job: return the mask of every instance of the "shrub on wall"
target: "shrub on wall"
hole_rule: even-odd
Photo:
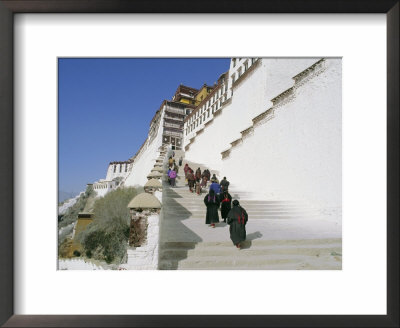
[[[84,256],[108,262],[120,263],[125,256],[129,235],[130,215],[127,206],[131,199],[138,194],[138,190],[131,187],[129,188],[121,188],[108,193],[104,197],[97,200],[94,205],[94,219],[87,229],[81,233],[77,237],[80,241],[84,249]]]

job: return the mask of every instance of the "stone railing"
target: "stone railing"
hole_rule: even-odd
[[[133,198],[128,205],[131,216],[129,240],[127,254],[127,263],[120,267],[130,269],[158,269],[159,255],[159,240],[161,220],[162,202],[162,183],[152,180],[146,184],[148,188],[144,188],[145,192],[138,195]],[[171,147],[166,150],[160,146],[160,157],[164,157],[171,152]],[[154,165],[158,167],[158,162],[156,159]]]

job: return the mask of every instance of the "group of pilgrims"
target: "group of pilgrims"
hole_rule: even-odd
[[[208,182],[210,182],[208,193],[204,198],[204,203],[207,208],[205,223],[214,229],[219,222],[219,211],[220,209],[222,221],[229,225],[230,237],[234,245],[240,250],[242,246],[241,243],[246,240],[246,231],[245,227],[248,220],[248,215],[246,211],[235,198],[232,202],[232,197],[229,192],[229,181],[224,177],[220,182],[214,173],[213,176],[207,168],[201,171],[200,167],[194,172],[186,162],[183,169],[185,174],[185,179],[191,193],[195,192],[200,197],[203,189],[207,189]],[[168,171],[168,181],[172,188],[176,186],[176,179],[179,169],[182,165],[183,158],[179,157],[179,166],[176,164],[175,159],[171,156],[168,161],[169,170]]]

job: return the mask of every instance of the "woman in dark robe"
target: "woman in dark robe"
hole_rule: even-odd
[[[193,192],[193,190],[195,182],[195,178],[192,170],[190,168],[187,175],[188,184],[190,193],[191,192]]]
[[[207,179],[208,182],[210,180],[210,176],[211,176],[210,172],[207,168],[205,171]]]
[[[230,210],[231,210],[231,206],[232,198],[228,191],[224,191],[224,192],[220,194],[221,210],[221,216],[224,222],[226,223],[226,219]]]
[[[196,182],[200,182],[201,178],[201,170],[199,167],[196,171],[195,175],[196,181]]]
[[[245,226],[248,220],[248,215],[244,208],[241,207],[238,200],[234,200],[232,203],[233,205],[232,209],[228,212],[227,222],[230,226],[230,237],[234,245],[239,249],[241,248],[241,244],[246,238],[246,231]]]
[[[205,195],[204,202],[207,207],[206,219],[205,223],[210,225],[211,227],[215,228],[215,223],[219,223],[219,216],[218,212],[219,204],[220,203],[218,197],[214,192],[213,190],[210,190],[209,194]]]

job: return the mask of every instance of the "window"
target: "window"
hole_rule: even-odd
[[[251,61],[252,64],[254,64],[255,60],[255,58],[252,58]]]
[[[235,74],[233,74],[232,77],[232,83],[236,82],[235,81]]]
[[[208,109],[207,112],[207,117],[211,116],[210,115],[210,109]]]
[[[244,64],[244,71],[247,71],[248,67],[248,62],[247,60]]]
[[[242,68],[241,66],[238,70],[238,77],[239,79],[242,73]]]
[[[236,65],[236,58],[233,58],[232,61],[232,67],[235,67]]]
[[[116,165],[114,163],[114,167],[113,171],[115,174],[116,170]]]

